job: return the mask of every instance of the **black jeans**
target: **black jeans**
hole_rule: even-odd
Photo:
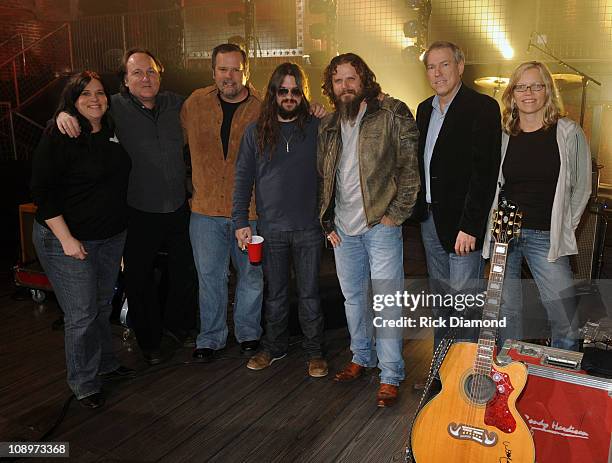
[[[264,298],[265,333],[262,342],[264,350],[275,356],[281,355],[287,352],[289,345],[289,333],[288,324],[290,307],[288,298],[289,280],[289,263],[292,256],[296,279],[296,288],[298,299],[298,312],[300,324],[304,336],[303,347],[309,358],[322,357],[324,321],[320,303],[318,282],[321,256],[322,234],[319,228],[296,231],[261,231],[264,240],[263,271],[267,283]]]
[[[130,319],[139,345],[144,352],[160,348],[163,327],[178,335],[182,335],[195,327],[197,305],[197,280],[189,234],[190,211],[186,202],[182,207],[171,213],[151,213],[130,209],[125,255],[126,273],[126,291],[128,299]],[[167,251],[167,261],[168,289],[164,310],[160,306],[159,294],[154,275],[154,264],[158,253],[163,250]]]

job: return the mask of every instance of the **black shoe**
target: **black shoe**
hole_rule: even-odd
[[[101,391],[97,393],[93,394],[78,400],[81,406],[86,408],[95,409],[101,407],[105,404],[105,400],[104,396]]]
[[[197,360],[202,362],[207,363],[211,362],[217,358],[218,351],[210,348],[196,348],[193,353],[193,358]]]
[[[124,366],[120,366],[113,371],[97,375],[104,379],[114,379],[134,377],[136,374],[135,370]]]
[[[144,351],[143,354],[145,361],[151,365],[157,365],[171,358],[174,352],[168,351],[163,351],[159,349],[153,349],[155,350]]]
[[[251,340],[249,341],[245,341],[241,343],[241,352],[244,354],[254,354],[257,350],[260,344],[259,340]]]

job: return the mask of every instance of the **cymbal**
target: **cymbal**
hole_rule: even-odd
[[[479,86],[486,88],[505,88],[509,82],[508,78],[493,76],[495,77],[482,77],[475,79],[474,83]]]
[[[575,74],[562,73],[558,73],[552,75],[552,76],[556,83],[558,87],[564,89],[581,87],[582,83],[582,76]]]

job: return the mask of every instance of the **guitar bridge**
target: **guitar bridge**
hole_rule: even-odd
[[[470,440],[486,447],[490,447],[495,446],[498,440],[498,437],[496,433],[487,431],[487,430],[464,424],[457,424],[451,421],[447,428],[449,435],[454,438],[460,440]]]

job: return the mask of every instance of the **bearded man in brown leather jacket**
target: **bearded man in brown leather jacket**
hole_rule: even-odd
[[[418,132],[412,115],[405,103],[383,94],[374,74],[359,56],[348,53],[334,58],[324,72],[323,91],[337,111],[322,119],[319,130],[318,153],[318,167],[321,178],[321,207],[320,218],[328,239],[333,246],[338,276],[345,299],[345,308],[351,340],[352,361],[334,378],[339,382],[350,381],[360,376],[367,367],[379,366],[381,373],[381,384],[377,394],[377,406],[382,407],[390,406],[396,400],[400,383],[404,378],[404,364],[402,356],[402,329],[380,327],[372,317],[368,299],[368,289],[371,282],[374,295],[394,294],[403,290],[403,245],[401,224],[411,215],[420,185],[417,157]],[[376,314],[383,320],[398,320],[401,316],[400,306],[388,306]]]

